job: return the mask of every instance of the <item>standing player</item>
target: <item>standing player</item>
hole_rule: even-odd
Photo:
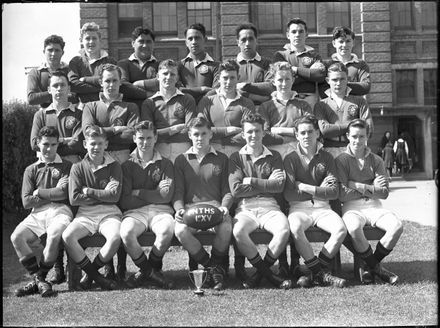
[[[206,268],[211,268],[209,272],[209,282],[212,278],[214,290],[220,290],[224,289],[224,276],[227,270],[224,265],[227,261],[232,228],[229,210],[233,202],[228,183],[228,159],[226,155],[215,150],[210,144],[212,133],[209,122],[204,117],[198,117],[191,120],[188,126],[188,133],[193,146],[176,158],[174,166],[175,170],[176,189],[173,202],[176,213],[175,217],[176,221],[175,230],[176,237],[194,260]],[[183,214],[189,207],[198,203],[205,203],[218,207],[223,214],[223,221],[212,229],[215,233],[210,257],[198,240],[194,236],[196,229],[189,227],[181,221]]]
[[[61,61],[62,55],[63,57],[65,43],[61,36],[55,35],[51,35],[44,40],[44,44],[43,53],[45,57],[45,62],[38,67],[31,70],[28,75],[27,82],[27,100],[30,105],[40,105],[41,108],[47,108],[52,101],[52,96],[48,91],[50,75],[57,70],[61,70],[67,74],[69,70],[69,68],[67,64]],[[77,100],[75,95],[69,93],[69,100],[76,104]]]
[[[358,58],[352,51],[354,46],[355,34],[352,30],[346,27],[338,26],[333,29],[333,39],[332,44],[336,51],[331,57],[331,59],[323,62],[327,67],[336,62],[341,62],[347,67],[348,73],[348,86],[350,89],[350,95],[362,96],[368,94],[371,86],[369,70],[368,64],[363,60]],[[324,81],[319,86],[321,99],[328,97],[325,92],[330,86]]]
[[[115,281],[105,278],[98,272],[99,268],[112,261],[121,241],[119,232],[122,213],[117,205],[121,194],[122,174],[121,165],[105,151],[108,145],[107,135],[103,128],[96,126],[90,126],[84,132],[85,139],[84,143],[87,153],[81,162],[73,164],[69,181],[69,198],[72,206],[80,206],[73,221],[63,233],[63,239],[67,251],[72,259],[85,273],[80,282],[80,287],[85,290],[90,289],[93,280],[103,289],[116,289],[117,285]],[[107,240],[92,263],[78,241],[84,237],[92,235],[99,232]]]
[[[184,32],[186,45],[190,53],[185,58],[181,60],[178,70],[179,81],[184,85],[180,90],[193,96],[197,103],[209,91],[217,84],[218,74],[218,63],[205,51],[205,43],[207,42],[206,31],[205,27],[200,22],[189,26]]]
[[[317,284],[341,287],[346,287],[346,280],[335,276],[331,275],[329,268],[331,261],[337,253],[347,233],[344,223],[339,215],[332,211],[328,201],[338,197],[338,184],[335,163],[332,155],[322,149],[322,144],[318,142],[320,135],[317,119],[312,115],[307,115],[299,118],[295,123],[296,135],[298,142],[297,148],[286,156],[284,163],[287,178],[283,196],[289,203],[289,214],[288,219],[296,250],[304,259],[307,266],[312,272],[313,279]],[[311,226],[315,226],[329,233],[330,237],[319,252],[319,257],[315,256],[312,248],[305,235],[305,231]],[[290,272],[296,279],[299,267],[294,264]]]
[[[170,204],[174,193],[174,173],[173,166],[170,160],[162,157],[154,147],[157,140],[157,131],[152,122],[148,121],[142,121],[136,125],[133,140],[137,146],[130,156],[129,160],[122,165],[123,175],[123,181],[120,205],[124,212],[120,232],[122,241],[127,252],[140,269],[125,282],[130,287],[136,287],[149,280],[164,288],[172,288],[172,283],[165,279],[161,270],[163,265],[163,256],[169,247],[174,234],[174,221],[173,217],[174,211]],[[142,249],[137,238],[148,228],[157,236],[148,258]]]
[[[386,199],[389,193],[388,178],[383,161],[379,156],[371,152],[366,143],[369,133],[369,125],[365,120],[355,119],[349,123],[347,130],[348,145],[345,152],[336,157],[336,164],[341,187],[340,192],[340,199],[343,204],[342,209],[342,218],[352,239],[353,245],[356,252],[366,264],[361,273],[361,281],[365,283],[372,282],[376,276],[384,281],[393,285],[397,283],[399,279],[397,275],[385,269],[380,262],[393,250],[403,231],[402,221],[391,211],[383,208],[380,199]],[[365,225],[370,225],[385,231],[385,235],[379,240],[374,253],[362,230]]]
[[[120,89],[125,101],[136,103],[140,109],[143,101],[148,97],[154,94],[158,89],[158,82],[156,77],[159,63],[153,55],[155,36],[152,30],[138,26],[133,31],[131,36],[132,40],[131,44],[134,50],[128,59],[123,59],[118,62],[118,66],[122,69],[122,84]]]
[[[279,153],[275,151],[271,152],[262,143],[264,132],[264,119],[258,114],[250,113],[242,119],[243,137],[246,141],[246,145],[237,152],[233,153],[230,158],[229,169],[229,184],[233,196],[239,200],[235,216],[233,220],[233,234],[239,250],[257,270],[252,276],[243,283],[244,288],[256,288],[263,277],[279,288],[287,289],[291,287],[291,280],[284,280],[272,272],[270,268],[275,262],[282,251],[286,246],[289,236],[289,228],[287,218],[281,210],[275,197],[283,191],[286,176],[283,168],[282,159]],[[260,256],[256,246],[250,238],[250,233],[258,228],[265,229],[274,236],[268,246],[264,261]]]
[[[285,50],[277,51],[274,56],[273,62],[282,61],[288,61],[292,66],[292,71],[295,77],[295,81],[292,87],[298,93],[300,98],[308,102],[312,108],[319,99],[318,95],[317,84],[324,81],[326,72],[324,64],[321,62],[321,58],[317,51],[311,47],[306,45],[305,42],[308,35],[306,22],[299,18],[294,18],[288,22],[287,27],[286,36],[291,43],[284,46]]]
[[[80,55],[72,58],[69,64],[69,72],[68,76],[72,86],[72,91],[77,94],[81,103],[80,108],[82,109],[85,103],[93,101],[99,100],[99,93],[101,89],[98,72],[101,66],[108,63],[112,64],[116,64],[116,60],[113,58],[108,56],[107,52],[101,48],[101,34],[99,30],[99,26],[93,22],[83,24],[80,33],[80,40],[82,49],[79,51]]]
[[[158,141],[156,148],[161,155],[169,159],[173,162],[175,158],[189,148],[189,141],[186,126],[191,118],[196,117],[196,105],[193,97],[189,94],[185,94],[176,88],[176,84],[178,80],[178,66],[176,62],[170,59],[161,62],[159,65],[157,78],[159,82],[159,91],[143,102],[140,117],[141,120],[149,120],[155,125],[158,131]]]
[[[37,144],[40,152],[38,161],[26,168],[23,178],[22,193],[22,199],[25,210],[32,208],[31,213],[17,226],[11,236],[11,240],[20,262],[33,278],[31,282],[15,291],[16,296],[22,296],[40,293],[42,297],[52,296],[54,292],[50,283],[46,281],[47,273],[52,267],[57,257],[62,234],[72,220],[73,215],[68,203],[68,179],[72,163],[61,159],[57,152],[59,135],[56,127],[42,127],[37,136]],[[37,241],[45,232],[47,235],[46,242],[41,259],[39,263],[30,246]]]

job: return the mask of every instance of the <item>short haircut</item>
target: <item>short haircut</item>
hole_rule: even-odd
[[[209,121],[204,117],[199,114],[200,115],[196,117],[191,119],[188,124],[188,130],[190,130],[192,128],[199,128],[206,127],[211,130],[211,125]]]
[[[318,120],[315,115],[311,114],[306,114],[302,116],[295,120],[294,125],[295,129],[298,130],[298,126],[301,124],[311,124],[315,130],[319,130],[319,127]]]
[[[44,41],[44,49],[50,44],[58,44],[60,45],[62,50],[64,50],[65,44],[65,43],[62,37],[57,35],[49,35]]]
[[[172,59],[165,59],[159,63],[158,70],[164,69],[175,68],[177,69],[178,65],[178,63]]]
[[[238,26],[235,31],[236,32],[236,36],[237,40],[239,38],[239,34],[241,30],[251,30],[253,31],[256,38],[258,37],[258,32],[257,28],[254,24],[250,23],[243,23]]]
[[[101,34],[99,30],[100,29],[99,25],[94,22],[88,22],[83,25],[80,31],[80,41],[82,41],[83,37],[86,32],[97,32],[99,39],[101,39]]]
[[[241,122],[241,126],[244,127],[244,124],[247,123],[252,123],[252,124],[256,123],[261,124],[262,127],[264,127],[265,121],[263,117],[260,114],[256,113],[248,113],[247,115],[243,116]]]
[[[102,79],[104,71],[110,71],[108,72],[116,71],[118,72],[120,80],[122,77],[122,71],[120,67],[116,65],[108,63],[106,63],[98,68],[98,74],[101,79]]]
[[[59,137],[59,132],[57,128],[53,126],[43,126],[39,131],[37,135],[37,141],[39,142],[44,137],[53,137],[57,139],[58,141]]]
[[[348,135],[350,132],[350,128],[353,127],[359,128],[366,129],[366,132],[368,136],[369,130],[369,126],[367,122],[365,120],[361,119],[353,119],[355,120],[350,121],[347,127],[347,131]]]
[[[155,41],[155,36],[153,31],[147,28],[143,28],[142,26],[137,26],[133,31],[131,35],[133,41],[137,39],[141,34],[150,35],[153,41]]]
[[[107,140],[107,135],[103,128],[100,127],[96,125],[90,125],[92,126],[88,126],[84,132],[84,135],[85,139],[90,138],[102,137],[103,138]]]
[[[239,66],[236,61],[232,59],[227,59],[229,60],[224,60],[219,66],[218,70],[219,74],[223,71],[236,71],[238,75],[239,70]]]
[[[307,31],[307,26],[306,22],[302,19],[298,17],[291,19],[287,24],[287,32],[290,28],[290,25],[295,24],[302,24],[304,26],[306,33]]]
[[[349,28],[344,26],[336,26],[333,30],[332,35],[333,33],[333,40],[340,38],[346,38],[347,36],[351,36],[351,37],[354,41],[355,37],[355,33]]]
[[[274,78],[277,72],[278,73],[280,71],[289,71],[291,74],[293,79],[294,77],[294,75],[291,69],[292,67],[292,65],[285,61],[278,61],[280,62],[276,62],[270,65],[269,71],[271,76]]]
[[[66,80],[68,85],[70,85],[70,82],[68,77],[65,71],[58,69],[57,69],[49,75],[49,85],[51,81],[52,76],[53,77],[64,77]]]
[[[348,74],[348,70],[346,66],[343,63],[339,62],[335,62],[328,67],[327,71],[327,75],[328,75],[332,72],[344,72],[347,74]]]
[[[138,123],[134,126],[134,130],[136,134],[136,132],[140,132],[143,130],[152,130],[155,135],[157,134],[157,130],[156,126],[152,122],[148,120],[145,120]]]
[[[190,28],[191,29],[197,30],[202,33],[203,37],[206,37],[206,29],[203,24],[199,23],[194,23],[196,24],[191,24],[190,26],[185,29],[184,34],[186,38],[187,32]]]

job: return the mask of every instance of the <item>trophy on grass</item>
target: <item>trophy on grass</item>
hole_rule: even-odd
[[[197,270],[189,271],[189,275],[190,279],[194,284],[196,288],[196,290],[194,290],[194,293],[199,296],[203,296],[205,291],[201,289],[202,285],[203,285],[207,278],[208,272],[205,270],[199,270],[201,269]]]

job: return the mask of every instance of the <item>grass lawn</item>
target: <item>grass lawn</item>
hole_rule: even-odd
[[[264,281],[260,288],[252,291],[241,289],[235,278],[230,278],[228,289],[218,294],[206,289],[204,297],[195,297],[187,273],[187,253],[175,247],[165,255],[164,264],[165,273],[176,282],[176,290],[143,289],[108,291],[68,292],[66,283],[56,286],[57,296],[53,298],[43,299],[38,295],[18,298],[13,295],[14,290],[29,280],[25,270],[19,263],[9,238],[13,228],[3,226],[3,326],[10,326],[174,326],[323,326],[343,326],[438,325],[437,229],[406,221],[403,234],[393,253],[385,259],[385,267],[398,274],[402,282],[396,286],[381,284],[365,286],[353,282],[352,267],[352,258],[344,246],[341,251],[343,266],[342,276],[352,281],[350,288],[338,289],[327,287],[317,287],[310,289],[277,290]],[[128,270],[134,273],[137,269],[128,259]],[[315,251],[319,250],[320,244],[314,244]],[[260,247],[262,255],[266,247]],[[87,252],[96,254],[96,249]]]

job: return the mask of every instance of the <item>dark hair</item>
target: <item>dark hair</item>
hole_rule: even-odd
[[[227,59],[229,60],[224,60],[219,66],[218,70],[219,74],[223,71],[236,71],[238,75],[239,70],[239,66],[236,61],[232,59]]]
[[[263,117],[260,114],[256,113],[248,113],[247,115],[243,116],[241,122],[241,126],[244,127],[244,123],[252,123],[252,124],[256,123],[261,124],[262,127],[264,127],[265,121]]]
[[[65,71],[58,69],[56,70],[50,74],[49,79],[49,85],[52,77],[64,77],[66,80],[68,85],[70,85],[70,82],[68,77]]]
[[[298,17],[291,19],[287,24],[287,30],[289,30],[290,26],[290,25],[295,24],[300,24],[304,25],[304,27],[307,33],[307,25],[305,21]]]
[[[103,72],[106,71],[117,71],[121,80],[122,76],[122,71],[120,67],[116,65],[108,63],[106,63],[98,68],[98,74],[101,79],[103,76]]]
[[[319,127],[318,120],[315,115],[311,114],[306,114],[302,116],[295,120],[294,125],[296,131],[298,130],[298,126],[301,124],[311,124],[315,130],[319,130]]]
[[[45,39],[44,42],[44,49],[50,44],[59,44],[61,47],[64,51],[65,43],[62,37],[57,35],[51,35]]]
[[[236,36],[237,40],[239,38],[239,34],[241,30],[249,30],[249,29],[253,31],[256,39],[258,36],[258,32],[257,28],[254,24],[250,23],[243,23],[238,26],[235,31],[236,32]]]
[[[178,63],[172,59],[166,59],[162,61],[161,61],[158,66],[158,71],[165,68],[176,68],[177,70],[178,64]]]
[[[143,130],[152,130],[155,135],[157,134],[157,130],[156,126],[152,122],[148,120],[145,120],[138,123],[134,126],[134,130],[136,134],[136,132],[140,132]]]
[[[192,29],[200,31],[202,33],[203,37],[206,37],[206,30],[203,24],[199,23],[195,23],[186,28],[184,32],[185,37],[186,37],[187,31],[190,29]]]
[[[153,31],[147,28],[143,28],[142,26],[137,26],[133,31],[131,35],[133,41],[137,39],[141,34],[150,35],[153,41],[155,41],[155,36]]]
[[[39,131],[37,135],[37,139],[38,143],[43,137],[53,137],[57,139],[58,141],[59,137],[59,133],[58,129],[54,126],[43,126]]]
[[[192,128],[197,128],[206,127],[209,129],[211,129],[211,125],[209,121],[204,117],[199,114],[200,115],[196,117],[191,119],[188,124],[188,130],[190,130]]]
[[[351,132],[350,131],[350,128],[353,127],[359,128],[366,129],[367,134],[368,136],[369,130],[369,126],[367,122],[365,120],[361,119],[355,119],[351,121],[350,121],[347,127],[347,133]]]
[[[344,73],[348,74],[348,70],[346,66],[342,63],[340,62],[336,62],[332,64],[331,64],[327,70],[327,75],[331,73],[332,72],[346,72]]]
[[[354,41],[355,37],[355,34],[350,28],[343,26],[338,26],[334,28],[332,33],[333,35],[333,40],[340,38],[340,37],[345,38],[348,36],[351,36]]]
[[[87,127],[83,134],[84,134],[85,139],[86,138],[101,137],[105,139],[107,139],[107,135],[103,128],[100,127],[96,125],[92,125]]]

